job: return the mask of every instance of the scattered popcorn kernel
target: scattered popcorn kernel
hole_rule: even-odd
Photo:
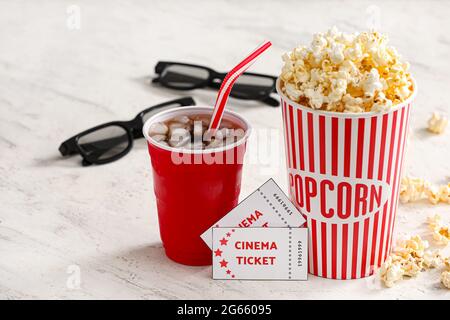
[[[418,275],[423,269],[423,259],[421,258],[415,258],[411,256],[409,258],[402,261],[401,265],[405,276],[414,277]]]
[[[450,204],[450,184],[438,186],[432,185],[427,181],[423,179],[419,178],[404,176],[406,177],[402,177],[400,187],[400,202],[405,203],[419,201],[427,198],[429,202],[433,204],[442,203],[446,203]]]
[[[441,282],[446,288],[450,289],[450,271],[444,271],[441,275]]]
[[[415,277],[421,272],[430,269],[444,267],[445,271],[441,276],[441,281],[446,287],[450,287],[450,257],[443,258],[440,250],[430,250],[428,241],[422,239],[418,234],[398,241],[396,246],[390,255],[382,265],[380,269],[380,279],[387,287],[391,287],[397,282],[403,279],[403,277]],[[428,217],[427,221],[430,229],[433,231],[433,235],[437,233],[443,238],[438,240],[450,242],[450,235],[449,228],[442,225],[441,215],[436,215]]]
[[[448,185],[443,185],[439,187],[439,194],[440,202],[445,203],[446,203],[450,204],[450,183],[446,184]]]
[[[414,277],[424,269],[424,259],[425,251],[428,247],[428,242],[421,239],[421,237],[417,235],[403,240],[398,241],[397,247],[396,247],[380,269],[381,279],[387,287],[391,287],[396,282],[403,279],[404,276]]]
[[[436,242],[437,244],[442,245],[448,245],[450,241],[450,232],[449,227],[445,226],[443,226],[433,232],[433,238]]]
[[[430,247],[428,241],[424,240],[418,235],[415,236],[413,236],[408,239],[404,240],[399,240],[397,248],[393,251],[396,252],[401,252],[402,250],[406,250],[411,254],[413,254],[419,257],[422,257],[426,248]]]
[[[291,100],[311,108],[337,112],[383,112],[404,101],[410,97],[414,89],[413,82],[409,73],[409,64],[402,61],[400,56],[395,49],[389,46],[387,37],[376,32],[363,32],[359,34],[346,34],[339,31],[334,27],[325,33],[319,33],[315,34],[309,47],[299,46],[283,56],[284,65],[281,74],[281,89]]]
[[[401,178],[400,193],[400,201],[403,203],[413,202],[425,199],[426,195],[426,191],[428,188],[428,183],[422,179],[413,177],[408,177],[406,176]]]
[[[448,257],[444,259],[444,265],[447,270],[450,271],[450,257]]]
[[[434,268],[438,268],[443,265],[444,261],[442,256],[440,252],[440,250],[436,250],[432,251],[428,250],[424,253],[423,260],[423,266],[428,269]]]
[[[446,127],[448,123],[448,119],[444,116],[437,114],[439,113],[434,112],[431,117],[428,121],[428,130],[433,133],[438,134],[442,134],[445,130]]]
[[[380,275],[381,279],[387,287],[392,287],[394,284],[396,282],[403,279],[404,271],[400,263],[401,262],[393,262],[391,257],[388,257],[388,258],[381,267],[380,271]]]
[[[404,240],[400,240],[386,261],[382,265],[380,271],[380,277],[387,287],[392,287],[395,282],[402,280],[404,276],[411,277],[415,277],[421,272],[428,269],[441,267],[443,264],[447,263],[450,270],[450,261],[444,260],[439,250],[427,250],[429,246],[428,242],[422,239],[420,236],[416,235]]]
[[[435,216],[429,216],[427,219],[428,225],[430,229],[430,230],[434,230],[442,225],[442,217],[438,214],[433,215]]]
[[[436,215],[428,218],[428,224],[429,228],[432,232],[433,239],[434,239],[437,244],[442,245],[448,245],[450,241],[450,228],[447,226],[443,226],[441,216],[436,214]]]

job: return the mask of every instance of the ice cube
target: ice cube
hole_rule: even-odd
[[[224,141],[221,139],[212,139],[210,143],[208,145],[207,143],[206,149],[217,148],[217,147],[221,147],[225,145]]]
[[[222,130],[211,129],[209,129],[205,131],[203,135],[203,140],[206,141],[211,141],[215,139],[216,140],[223,140],[224,137],[222,132],[220,131]]]
[[[166,135],[160,134],[153,134],[155,135],[151,135],[151,138],[158,142],[165,141],[167,137]]]
[[[168,132],[169,128],[164,123],[156,122],[151,125],[149,129],[149,134],[150,136],[158,134],[159,135],[166,135]]]
[[[187,129],[183,128],[176,128],[172,130],[171,130],[170,134],[169,143],[172,147],[182,147],[189,143],[191,139],[191,135],[189,131]]]
[[[195,122],[194,120],[193,131],[194,140],[199,140],[201,141],[203,134],[203,125],[202,121],[200,121],[196,120]]]
[[[233,134],[238,140],[244,137],[245,135],[245,131],[243,129],[240,128],[232,130],[234,132],[232,132]]]
[[[204,145],[203,142],[199,141],[195,142],[194,142],[190,144],[190,148],[192,149],[199,150],[203,149]]]
[[[190,120],[188,116],[178,116],[173,119],[174,121],[179,123],[186,124],[190,123],[191,120]]]
[[[176,122],[172,123],[169,126],[170,131],[173,131],[174,129],[181,128],[187,129],[188,127],[187,125],[182,123]]]
[[[222,138],[223,140],[223,138],[227,138],[233,135],[233,131],[235,130],[227,128],[223,128],[219,130],[221,132]]]

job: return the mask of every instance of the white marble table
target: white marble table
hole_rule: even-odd
[[[281,66],[281,54],[299,43],[309,41],[312,34],[335,25],[346,31],[360,31],[373,24],[390,35],[391,41],[410,62],[420,89],[412,119],[412,134],[408,151],[406,172],[443,184],[449,179],[449,130],[444,136],[432,136],[425,131],[426,121],[432,110],[448,112],[450,38],[449,1],[379,2],[377,8],[364,1],[325,2],[275,1],[119,1],[1,1],[0,8],[0,298],[15,299],[37,298],[108,299],[236,298],[303,299],[326,298],[450,299],[450,292],[439,284],[437,271],[423,273],[418,278],[404,281],[392,289],[383,289],[375,278],[350,281],[332,281],[311,276],[308,282],[212,281],[210,267],[186,267],[169,261],[165,256],[160,242],[148,155],[144,141],[138,141],[130,154],[120,161],[104,166],[80,167],[80,158],[61,159],[57,151],[60,142],[77,132],[103,122],[129,118],[145,107],[183,94],[149,86],[149,77],[157,60],[163,59],[205,64],[220,70],[226,70],[264,39],[273,40],[273,48],[253,67],[252,71],[277,74]],[[242,198],[272,176],[286,189],[280,109],[231,99],[229,107],[249,118],[255,128],[272,128],[281,140],[271,146],[271,165],[247,163],[243,177]],[[439,213],[450,223],[450,206],[433,206],[423,203],[400,206],[396,234],[426,234],[425,220],[428,214]],[[196,91],[191,93],[199,104],[212,104],[216,95],[210,91]],[[73,15],[78,9],[81,15],[79,30]]]

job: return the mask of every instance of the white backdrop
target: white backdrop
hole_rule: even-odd
[[[203,64],[221,71],[227,70],[264,39],[272,40],[273,46],[249,71],[278,74],[281,67],[281,55],[300,43],[308,44],[313,33],[326,30],[334,25],[345,31],[353,32],[375,27],[389,35],[391,42],[412,66],[412,72],[418,84],[419,92],[412,116],[412,127],[407,157],[406,172],[445,184],[449,178],[449,130],[443,136],[432,136],[425,131],[426,122],[432,111],[448,113],[450,36],[449,1],[384,1],[376,2],[356,1],[132,1],[1,1],[0,7],[0,298],[145,298],[154,299],[177,298],[331,298],[450,298],[450,292],[440,286],[437,271],[427,272],[414,279],[402,282],[392,289],[383,289],[374,278],[352,281],[331,281],[310,276],[309,282],[212,281],[210,267],[194,268],[175,264],[166,258],[160,243],[149,161],[144,141],[136,141],[135,147],[125,158],[108,165],[82,168],[78,157],[62,160],[57,152],[58,144],[75,133],[104,122],[130,118],[145,107],[171,98],[192,95],[198,104],[211,105],[215,98],[215,92],[203,90],[186,93],[171,91],[148,85],[157,60],[172,60]],[[272,176],[287,191],[283,144],[281,138],[281,110],[256,103],[230,99],[228,107],[249,118],[260,138],[265,134],[272,137],[268,152],[257,148],[258,140],[251,143],[243,177],[241,199]],[[421,204],[401,205],[395,235],[419,233],[427,238],[425,220],[429,214],[439,213],[450,223],[450,206]]]

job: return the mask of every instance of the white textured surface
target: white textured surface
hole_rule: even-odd
[[[264,39],[272,39],[274,46],[253,66],[252,71],[277,74],[281,66],[280,54],[300,43],[308,42],[314,32],[323,31],[334,25],[346,31],[362,31],[372,19],[367,12],[380,12],[380,30],[389,34],[393,45],[409,60],[420,90],[413,114],[412,132],[407,159],[407,172],[427,178],[436,183],[445,183],[449,178],[449,132],[442,136],[432,136],[423,129],[432,109],[448,113],[450,36],[449,1],[378,2],[378,7],[369,7],[370,2],[314,2],[286,1],[282,3],[258,1],[116,1],[2,1],[0,5],[0,298],[150,298],[274,298],[301,299],[324,298],[361,298],[378,299],[435,298],[450,299],[450,292],[439,284],[437,271],[422,274],[391,289],[380,288],[377,280],[333,281],[310,276],[308,282],[212,281],[210,267],[188,267],[172,263],[164,255],[159,238],[149,159],[144,141],[138,141],[128,156],[112,164],[82,168],[78,157],[62,160],[57,151],[60,142],[75,133],[106,121],[130,118],[146,106],[185,94],[148,86],[148,80],[158,59],[177,60],[208,65],[218,70],[226,70]],[[439,213],[450,223],[449,205],[432,206],[424,203],[400,207],[396,234],[426,233],[425,220],[428,214]],[[241,199],[271,176],[286,190],[283,147],[281,142],[272,153],[272,171],[252,163],[245,166]],[[281,128],[280,109],[231,99],[228,107],[243,114],[258,128]],[[74,4],[81,8],[81,30],[70,30],[66,27],[67,7]],[[191,93],[199,104],[212,104],[216,95],[210,91],[196,91]],[[73,265],[80,267],[81,287],[72,290],[67,284]]]

